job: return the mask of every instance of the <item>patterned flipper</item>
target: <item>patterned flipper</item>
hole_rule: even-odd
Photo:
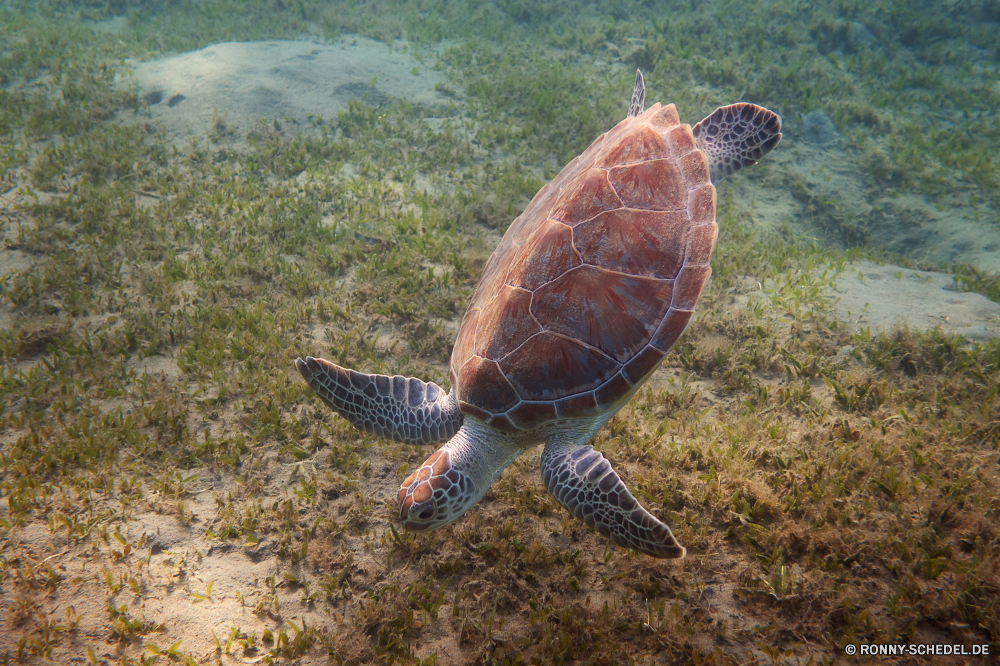
[[[640,505],[603,455],[589,446],[550,439],[546,444],[541,461],[542,476],[547,489],[567,510],[616,544],[657,558],[683,558],[687,552],[676,540],[668,527]]]
[[[427,383],[415,378],[366,374],[347,369],[320,358],[296,359],[296,366],[307,383],[326,404],[361,431],[408,444],[429,444],[447,442],[457,433],[463,422],[463,417],[454,398],[434,383]]]
[[[772,111],[750,103],[738,103],[719,108],[691,129],[699,148],[707,156],[711,181],[716,184],[728,176],[744,167],[752,166],[777,145],[781,138],[781,118]]]

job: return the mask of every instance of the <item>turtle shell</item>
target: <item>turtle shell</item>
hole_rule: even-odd
[[[512,224],[488,262],[464,318],[450,361],[450,376],[461,410],[507,432],[529,431],[551,420],[590,417],[619,407],[654,370],[687,325],[711,269],[709,263],[716,239],[715,196],[705,155],[697,148],[690,126],[680,124],[675,107],[656,104],[637,117],[627,118],[603,135],[540,190],[522,214]]]

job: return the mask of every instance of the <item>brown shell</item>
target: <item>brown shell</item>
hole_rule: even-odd
[[[529,430],[554,419],[591,416],[618,406],[655,368],[686,327],[710,271],[709,260],[716,241],[715,194],[704,153],[697,149],[690,126],[680,124],[674,105],[655,105],[636,118],[627,118],[597,140],[543,188],[510,227],[488,263],[465,316],[451,359],[450,372],[461,410],[506,431]]]

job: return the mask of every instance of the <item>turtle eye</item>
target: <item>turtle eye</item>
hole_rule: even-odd
[[[434,510],[432,506],[425,506],[417,515],[417,519],[424,521],[428,520],[434,515]]]

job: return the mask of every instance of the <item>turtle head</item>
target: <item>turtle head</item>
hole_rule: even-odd
[[[458,518],[481,498],[482,494],[475,491],[475,485],[470,477],[453,466],[451,453],[443,448],[433,454],[401,484],[398,495],[400,520],[404,528],[412,531],[425,532],[440,528]]]
[[[510,436],[487,426],[474,417],[467,416],[459,432],[403,481],[398,492],[399,518],[404,528],[412,531],[425,532],[440,528],[457,519],[480,500],[494,480],[523,450]]]

